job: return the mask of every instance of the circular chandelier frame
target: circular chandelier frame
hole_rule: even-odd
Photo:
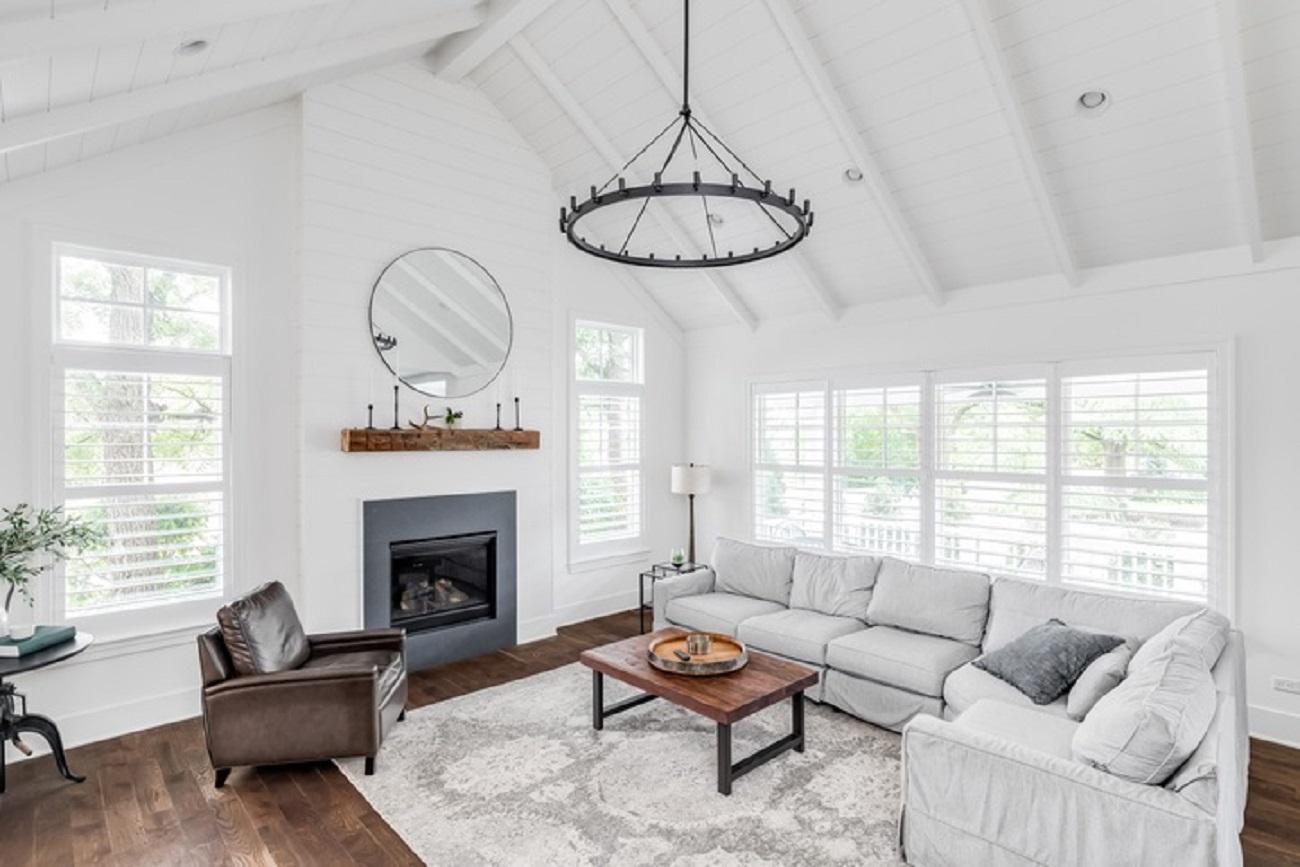
[[[676,268],[704,268],[730,266],[763,260],[787,252],[808,236],[816,217],[807,198],[800,204],[792,187],[787,197],[773,191],[771,181],[763,179],[718,136],[693,115],[689,100],[689,64],[690,0],[683,0],[684,18],[682,105],[679,114],[599,188],[592,184],[589,197],[581,202],[571,195],[568,206],[560,209],[559,229],[573,246],[592,256],[616,262],[645,267]],[[651,201],[674,198],[700,200],[708,239],[708,248],[694,254],[682,250],[666,255],[632,250],[634,237]],[[779,232],[774,243],[754,246],[748,250],[720,249],[713,227],[717,221],[709,199],[749,201]],[[581,231],[579,223],[598,211],[637,199],[642,202],[618,249],[588,239]],[[675,128],[676,132],[667,156],[652,174],[631,168],[641,157]],[[697,165],[688,181],[664,180],[664,176],[685,141]],[[702,155],[709,157],[730,177],[730,183],[704,182],[697,166]],[[628,185],[625,173],[637,178],[652,177],[651,182]],[[789,218],[790,228],[777,218],[780,214]]]

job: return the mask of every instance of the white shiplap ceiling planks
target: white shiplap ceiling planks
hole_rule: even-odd
[[[1294,0],[939,0],[698,0],[693,5],[692,99],[703,118],[761,174],[814,200],[818,223],[797,255],[717,272],[717,279],[691,272],[634,269],[632,276],[682,327],[695,328],[752,317],[759,321],[906,296],[942,300],[947,292],[986,283],[1073,271],[1086,284],[1090,267],[1246,244],[1256,258],[1267,255],[1267,241],[1300,234],[1300,5]],[[303,76],[269,77],[232,90],[215,86],[235,70],[294,68],[283,61],[319,49],[350,61],[315,75],[342,74],[362,62],[346,52],[373,34],[399,33],[448,10],[476,8],[479,28],[408,49],[417,53],[436,43],[427,72],[469,82],[489,97],[551,171],[558,201],[610,176],[610,156],[629,157],[672,118],[680,102],[673,83],[682,74],[680,0],[228,0],[0,0],[0,182],[35,174],[291,96],[303,88]],[[690,203],[678,202],[638,233],[645,243],[667,243],[674,233],[703,248],[708,238]],[[150,95],[177,86],[193,100],[148,99],[111,123],[91,122],[90,104],[119,105],[123,94]],[[740,247],[761,235],[762,223],[724,210],[718,243]],[[1094,88],[1111,96],[1105,112],[1082,112],[1076,98]],[[186,39],[207,39],[209,49],[188,57],[174,50]],[[845,168],[866,168],[866,182],[847,182]],[[376,104],[376,119],[411,107]],[[529,51],[527,64],[509,43],[515,37]],[[66,127],[32,119],[72,118]]]

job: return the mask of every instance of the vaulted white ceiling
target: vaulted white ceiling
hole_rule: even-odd
[[[1243,244],[1261,259],[1266,241],[1300,234],[1300,3],[1290,0],[705,0],[692,4],[692,101],[698,114],[760,173],[814,201],[818,222],[795,256],[707,272],[636,269],[633,276],[686,329],[739,320],[751,325],[816,308],[832,318],[846,306],[914,295],[941,302],[952,289],[1047,274],[1076,285],[1094,267]],[[680,104],[682,4],[676,0],[336,0],[0,0],[0,180],[18,178],[288,96],[312,82],[428,51],[429,73],[473,83],[493,101],[551,168],[558,202],[600,183],[669,121]],[[704,245],[704,221],[664,209],[647,221],[646,239]],[[739,247],[753,228],[738,217],[717,229]],[[1084,112],[1077,98],[1090,89],[1110,94],[1104,111]],[[208,39],[209,50],[187,58],[174,50],[182,41]],[[844,179],[850,166],[864,173],[859,182]]]

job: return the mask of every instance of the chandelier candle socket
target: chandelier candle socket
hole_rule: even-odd
[[[790,250],[807,236],[815,220],[810,200],[799,201],[794,187],[784,196],[773,190],[773,182],[760,177],[737,153],[693,114],[689,99],[689,72],[690,0],[683,0],[683,89],[681,110],[671,121],[600,187],[591,184],[589,198],[580,202],[572,195],[566,208],[561,206],[559,228],[573,246],[593,256],[630,265],[672,268],[702,268],[735,265],[769,258]],[[669,199],[699,199],[700,250],[639,250],[635,244],[637,231],[652,199],[670,215],[681,209],[670,207]],[[766,238],[751,234],[743,239],[748,249],[729,249],[714,230],[727,222],[716,211],[722,201],[756,209],[761,226],[771,225]],[[596,229],[580,229],[578,225],[599,211],[618,207],[631,202],[628,224],[601,225]],[[665,157],[655,166],[648,154],[661,142],[671,142]],[[719,173],[720,180],[705,180],[700,163],[711,172]],[[628,184],[628,178],[651,178],[650,183]],[[595,237],[600,230],[612,232],[604,242]],[[645,165],[637,164],[645,156]]]

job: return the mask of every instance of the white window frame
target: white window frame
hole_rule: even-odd
[[[921,383],[921,563],[935,563],[935,494],[937,479],[973,475],[956,471],[938,472],[936,404],[938,384],[973,379],[1046,378],[1047,416],[1045,481],[1047,498],[1046,567],[1043,579],[1021,578],[1064,587],[1076,586],[1061,576],[1061,548],[1063,485],[1062,377],[1111,371],[1128,373],[1169,368],[1204,367],[1208,372],[1210,478],[1204,487],[1209,491],[1208,552],[1209,576],[1206,603],[1232,618],[1236,609],[1234,514],[1235,504],[1232,380],[1235,346],[1230,342],[1212,346],[1195,346],[1132,351],[1017,364],[936,370],[875,372],[856,370],[828,371],[818,377],[754,379],[747,384],[746,428],[747,446],[747,506],[750,538],[757,540],[754,479],[757,469],[754,436],[755,397],[762,392],[824,389],[827,458],[823,486],[826,513],[824,550],[833,550],[833,484],[837,472],[832,450],[837,391],[854,388],[874,388]],[[1182,598],[1088,585],[1079,589],[1119,597]],[[980,480],[1026,481],[1026,473],[977,472]]]
[[[222,380],[222,479],[220,483],[131,485],[130,494],[184,492],[193,489],[220,491],[222,498],[222,579],[218,588],[179,597],[100,611],[68,612],[64,590],[64,567],[55,567],[38,599],[39,614],[56,622],[71,622],[102,637],[119,638],[183,628],[211,621],[214,601],[230,597],[234,585],[236,532],[234,516],[233,371],[232,303],[233,267],[177,258],[122,251],[103,246],[48,239],[40,243],[48,255],[48,269],[36,278],[47,294],[43,327],[47,363],[35,386],[43,392],[40,405],[45,407],[40,439],[48,443],[41,456],[52,504],[64,504],[71,489],[78,498],[122,492],[114,486],[67,488],[64,483],[63,444],[60,409],[54,405],[54,396],[69,369],[213,376]],[[67,340],[60,337],[60,257],[69,255],[161,270],[174,270],[216,277],[220,282],[220,342],[215,350],[178,350],[168,347],[127,347]],[[146,291],[145,316],[149,310]]]
[[[645,378],[646,335],[643,327],[571,314],[568,329],[569,434],[568,561],[571,568],[577,571],[592,569],[622,561],[639,559],[649,552],[646,507],[646,449],[645,432],[647,412]],[[579,529],[579,487],[581,470],[579,459],[579,401],[583,395],[636,397],[640,404],[638,436],[639,454],[638,524],[640,531],[638,536],[598,542],[581,543]],[[579,327],[615,330],[634,334],[636,351],[634,382],[613,382],[578,378],[576,335]]]

